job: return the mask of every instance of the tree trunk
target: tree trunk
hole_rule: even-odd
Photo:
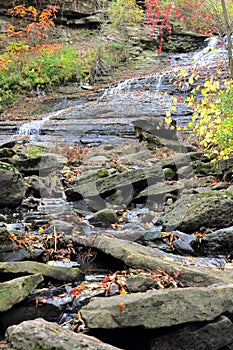
[[[233,60],[232,49],[233,47],[231,37],[231,30],[229,17],[227,11],[225,0],[221,0],[222,7],[225,21],[226,25],[227,38],[228,50],[228,54],[229,66],[231,78],[233,79]]]

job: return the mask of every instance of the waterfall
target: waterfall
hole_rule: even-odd
[[[42,118],[38,120],[34,120],[30,122],[27,122],[19,126],[18,130],[17,131],[17,136],[25,136],[30,138],[31,139],[35,139],[39,137],[41,133],[41,127],[52,118],[61,114],[63,114],[66,109],[65,109],[54,112],[52,112],[48,114]]]
[[[216,59],[226,59],[227,55],[226,45],[225,44],[224,39],[222,39],[218,37],[212,37],[207,39],[208,43],[206,47],[194,54],[191,61],[194,67],[202,67],[206,65],[207,63],[211,63]]]

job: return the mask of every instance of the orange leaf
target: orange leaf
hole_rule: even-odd
[[[119,305],[120,312],[121,310],[122,312],[125,308],[125,305],[122,301]]]
[[[106,275],[106,277],[100,282],[104,283],[107,283],[110,279],[108,275]]]

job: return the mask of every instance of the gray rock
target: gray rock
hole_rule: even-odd
[[[152,279],[148,277],[140,276],[135,276],[127,279],[126,284],[127,289],[131,292],[133,293],[138,292],[145,292],[150,289],[157,289],[158,287],[158,286],[157,282]]]
[[[103,223],[108,225],[111,224],[115,223],[117,220],[117,216],[114,210],[106,208],[106,209],[99,210],[99,211],[95,213],[92,219],[93,222],[97,224],[99,223]]]
[[[147,329],[155,329],[193,322],[212,321],[222,314],[226,313],[233,314],[233,305],[232,301],[233,295],[233,283],[225,285],[212,285],[208,287],[200,287],[180,288],[145,292],[147,293],[139,293],[114,296],[108,299],[101,297],[92,299],[88,305],[82,308],[82,315],[89,328],[94,329],[98,328],[111,329],[115,328],[134,327],[141,326]],[[120,302],[126,305],[122,311],[119,306]]]
[[[4,208],[7,207],[17,207],[21,202],[25,195],[26,191],[26,187],[23,179],[21,175],[16,169],[14,166],[6,163],[0,162],[0,190],[1,188],[0,195],[0,207]]]
[[[173,245],[177,252],[182,255],[192,255],[195,253],[194,250],[191,245],[192,243],[196,242],[196,236],[187,234],[179,231],[174,231],[171,233],[179,239],[175,240],[174,239]]]
[[[85,349],[90,350],[120,350],[120,349],[102,342],[96,338],[88,336],[84,334],[78,334],[74,332],[61,327],[55,323],[48,322],[42,319],[36,319],[31,321],[25,321],[18,325],[9,327],[6,333],[7,340],[10,350],[26,350],[39,349],[54,350],[52,349],[61,350],[68,350],[72,349],[77,350]]]
[[[0,272],[6,274],[23,274],[21,273],[30,274],[36,274],[40,273],[41,275],[61,281],[74,281],[72,282],[82,281],[84,277],[83,273],[77,268],[72,268],[54,266],[50,266],[47,264],[40,263],[32,261],[21,261],[19,262],[0,262]]]
[[[177,228],[182,231],[189,233],[195,232],[197,230],[202,226],[212,228],[224,228],[233,225],[233,218],[232,214],[233,202],[233,196],[227,191],[212,191],[208,192],[205,192],[198,194],[183,196],[167,208],[163,217],[163,225],[166,231]]]
[[[176,260],[176,256],[171,254],[165,253],[158,249],[149,248],[136,243],[110,237],[106,236],[102,234],[96,237],[92,244],[93,247],[124,262],[126,266],[137,268],[148,269],[153,270],[160,269],[171,275],[178,273],[179,277],[177,278],[186,286],[207,286],[213,283],[217,283],[221,282],[225,283],[229,283],[233,282],[233,276],[225,272],[215,269],[211,269],[203,267],[198,267],[191,265],[187,266],[178,260]]]
[[[36,275],[20,277],[3,283],[0,283],[0,313],[9,309],[14,305],[25,299],[37,286],[39,283],[43,281],[43,278],[41,274],[34,274]]]
[[[209,350],[230,349],[226,346],[232,344],[232,337],[233,325],[229,318],[221,316],[212,322],[204,323],[195,323],[185,326],[181,327],[177,330],[172,330],[168,331],[166,335],[162,336],[158,336],[151,340],[150,346],[150,350],[156,350],[160,349],[167,350],[183,350],[187,349],[187,344],[189,350]]]
[[[47,154],[37,155],[33,157],[24,157],[26,158],[13,157],[13,162],[16,168],[25,175],[33,175],[46,176],[50,173],[56,170],[64,168],[63,167],[67,161],[66,157],[65,157],[61,155],[51,153],[45,153]]]
[[[110,161],[109,160],[107,157],[99,155],[96,156],[92,157],[91,156],[90,161],[93,163],[100,163],[102,164]]]
[[[166,195],[176,193],[181,190],[184,189],[184,184],[181,182],[176,182],[173,184],[167,184],[163,182],[156,182],[158,183],[152,185],[148,187],[142,191],[137,195],[136,199],[141,199],[146,197],[150,200],[155,200],[160,202],[164,202],[165,198]]]
[[[206,235],[207,236],[202,239],[200,246],[200,252],[201,252],[205,255],[227,255],[231,252],[233,251],[233,226],[230,227],[217,230],[216,230]]]
[[[134,153],[122,155],[118,160],[121,162],[132,162],[134,163],[135,161],[146,160],[150,158],[152,158],[152,153],[148,151],[142,151],[140,152]]]
[[[0,253],[0,261],[3,262],[14,262],[21,261],[27,259],[34,259],[39,256],[45,251],[41,249],[35,249],[32,251],[27,250],[26,248],[22,246],[17,249],[14,249],[14,244],[9,242],[9,244],[2,247],[1,246]]]
[[[74,225],[68,222],[64,222],[66,221],[55,219],[57,220],[53,220],[50,222],[50,226],[44,231],[45,235],[47,233],[51,233],[55,230],[54,229],[55,226],[56,230],[59,234],[62,233],[68,235],[70,235],[71,234],[73,229],[74,229]]]
[[[160,178],[164,178],[163,177],[162,169],[160,164],[148,168],[144,168],[134,169],[115,174],[102,178],[92,181],[85,182],[81,179],[78,185],[76,181],[76,186],[66,190],[66,195],[68,200],[78,200],[82,198],[91,198],[96,197],[103,201],[102,197],[107,197],[110,191],[115,191],[121,189],[127,194],[125,203],[128,204],[132,200],[133,196],[133,189],[136,184],[144,184],[144,188],[146,186],[145,182],[152,184]]]
[[[185,166],[184,166],[177,169],[177,175],[178,179],[190,178],[191,177],[194,175],[192,164],[190,164]]]
[[[50,195],[48,188],[45,185],[40,179],[38,176],[35,175],[25,178],[29,186],[28,191],[30,194],[37,198],[49,197]]]
[[[194,254],[194,250],[193,249],[188,242],[181,240],[183,239],[178,239],[173,242],[173,245],[176,250],[178,254],[183,255],[192,255]]]

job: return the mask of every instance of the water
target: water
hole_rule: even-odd
[[[52,118],[65,113],[66,109],[64,109],[54,112],[52,112],[46,115],[40,119],[39,120],[35,120],[31,122],[23,123],[25,124],[20,125],[17,131],[17,136],[24,136],[28,137],[32,141],[38,140],[41,136],[41,127]]]

